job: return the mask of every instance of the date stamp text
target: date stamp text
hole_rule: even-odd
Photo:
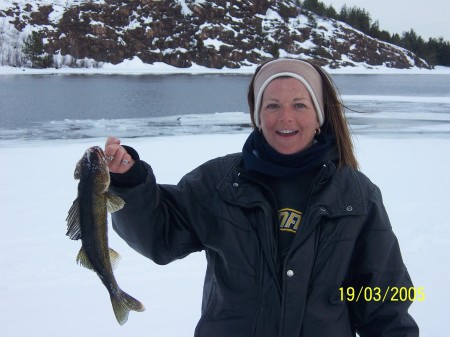
[[[354,302],[363,301],[370,302],[368,301],[383,302],[387,301],[396,302],[417,301],[421,302],[425,300],[425,296],[424,287],[389,287],[389,286],[384,289],[380,287],[362,287],[358,288],[350,287],[339,287],[340,299],[341,301]]]

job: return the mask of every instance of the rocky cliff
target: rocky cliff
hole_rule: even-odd
[[[7,44],[11,46],[14,42],[13,36],[24,39],[33,31],[39,31],[43,38],[45,52],[49,55],[70,56],[76,60],[87,59],[115,64],[137,56],[145,63],[163,62],[178,67],[187,67],[196,64],[212,68],[238,68],[244,65],[254,64],[277,56],[313,58],[319,63],[334,68],[349,66],[385,66],[394,68],[429,67],[426,63],[408,51],[372,38],[341,22],[322,17],[301,8],[298,1],[255,1],[149,0],[60,1],[40,0],[29,3],[25,0],[6,0],[0,8],[0,29],[3,53]]]

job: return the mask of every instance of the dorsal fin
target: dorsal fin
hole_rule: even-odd
[[[70,239],[74,240],[78,240],[82,238],[80,219],[80,207],[79,198],[77,197],[74,201],[70,209],[69,210],[68,215],[66,219],[67,223],[67,231],[66,235],[69,236]]]

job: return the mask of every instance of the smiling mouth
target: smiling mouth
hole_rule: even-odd
[[[276,131],[277,134],[284,137],[287,137],[295,135],[300,131],[297,130],[280,130]]]

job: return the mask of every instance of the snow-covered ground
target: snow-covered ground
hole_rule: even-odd
[[[115,65],[108,63],[103,64],[101,68],[75,68],[63,67],[59,69],[52,68],[44,69],[18,68],[7,66],[0,66],[0,75],[37,74],[125,74],[130,75],[153,74],[203,74],[207,73],[228,74],[253,74],[257,65],[245,66],[238,69],[225,68],[219,69],[209,68],[194,64],[188,68],[177,68],[161,62],[156,62],[153,64],[144,64],[136,55],[134,58]],[[367,65],[361,64],[360,66],[339,68],[340,69],[332,69],[328,67],[323,68],[332,74],[410,74],[414,75],[419,74],[437,74],[450,75],[450,67],[436,66],[433,70],[419,68],[403,69],[389,68],[384,66],[370,67]],[[289,55],[284,56],[289,58]]]
[[[142,313],[132,312],[125,326],[118,325],[113,314],[108,294],[95,274],[77,265],[74,259],[81,244],[66,237],[66,214],[76,194],[77,181],[73,180],[73,171],[76,163],[86,149],[93,145],[103,146],[103,137],[79,140],[51,140],[0,142],[1,173],[0,178],[0,297],[1,301],[0,314],[1,337],[46,337],[50,336],[79,337],[175,337],[191,337],[200,314],[201,296],[205,264],[204,254],[198,253],[166,266],[158,266],[131,250],[114,232],[110,231],[110,245],[123,255],[115,274],[120,287],[145,304],[147,310]],[[450,138],[415,135],[400,137],[380,134],[371,136],[358,134],[356,138],[357,153],[363,170],[380,188],[395,231],[399,239],[405,261],[416,287],[424,287],[425,301],[413,303],[410,311],[417,321],[423,337],[441,337],[449,334],[446,325],[450,304],[450,298],[448,258],[450,254],[450,221],[448,217],[450,181]],[[142,158],[151,163],[160,183],[175,183],[186,173],[206,160],[228,153],[240,151],[247,134],[243,132],[238,134],[173,136],[163,137],[122,139],[123,143],[133,146],[140,152]]]

